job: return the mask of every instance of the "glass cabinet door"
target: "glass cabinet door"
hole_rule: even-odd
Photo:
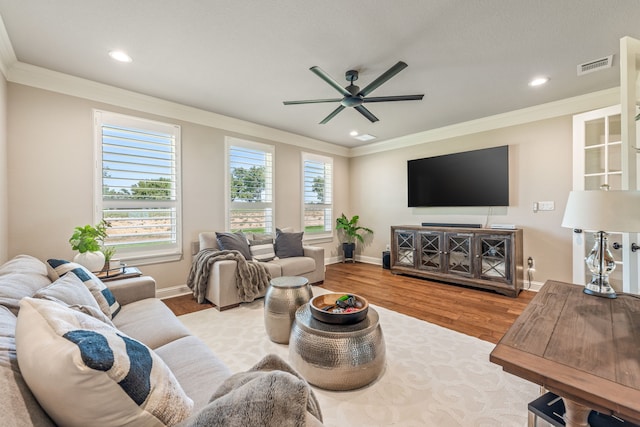
[[[510,281],[511,270],[508,264],[511,238],[503,236],[485,236],[479,235],[478,240],[479,249],[477,256],[479,261],[478,265],[480,277],[484,279],[503,281]]]
[[[445,233],[446,243],[446,248],[445,252],[447,265],[447,272],[451,274],[456,274],[470,277],[473,275],[472,266],[472,257],[471,250],[472,234],[457,233]]]
[[[423,270],[436,271],[441,271],[442,267],[442,257],[443,251],[440,249],[442,233],[438,232],[420,232],[418,233],[420,244],[420,257],[419,268]]]
[[[619,190],[623,189],[622,170],[621,109],[619,105],[577,115],[573,118],[574,136],[574,167],[573,190],[598,190],[602,189]],[[585,260],[594,245],[593,231],[586,230],[574,232],[573,282],[581,284],[585,284],[591,281],[591,274],[586,267]],[[624,267],[622,261],[622,254],[620,250],[614,250],[612,243],[617,242],[622,242],[622,234],[610,234],[609,239],[609,247],[616,261],[616,270],[608,277],[612,287],[617,291],[622,291],[623,287],[622,280]]]
[[[395,243],[397,246],[397,258],[394,264],[412,267],[415,266],[414,256],[415,250],[415,231],[403,231],[395,230]]]

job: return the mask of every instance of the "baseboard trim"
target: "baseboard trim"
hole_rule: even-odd
[[[192,293],[191,289],[185,284],[166,288],[156,289],[156,298],[163,299],[170,298],[183,295],[190,294]]]
[[[170,287],[158,289],[156,292],[156,297],[160,299],[172,298],[173,297],[180,296],[193,293],[191,290],[186,284]],[[361,256],[356,255],[356,261],[369,264],[378,265],[382,266],[382,260],[375,257]],[[527,282],[523,283],[523,289],[535,292],[538,292],[544,284],[543,282],[538,282],[532,281],[530,285]],[[342,262],[342,257],[325,258],[325,265],[340,263]]]

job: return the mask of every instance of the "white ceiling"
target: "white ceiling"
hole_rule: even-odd
[[[348,135],[352,130],[377,136],[377,142],[453,124],[619,86],[619,39],[625,36],[640,38],[640,3],[636,0],[393,0],[283,0],[261,1],[237,0],[55,0],[0,0],[0,12],[18,61],[30,64],[348,147],[366,145]],[[381,121],[372,124],[353,109],[346,109],[327,124],[317,124],[339,104],[283,105],[281,101],[320,98],[340,98],[338,92],[308,70],[317,65],[346,87],[344,72],[352,68],[361,71],[357,84],[362,88],[401,59],[410,66],[379,88],[370,96],[425,94],[423,101],[376,103],[366,105]],[[575,69],[578,64],[614,54],[614,67],[578,77]],[[116,63],[106,55],[112,49],[124,49],[134,58],[131,64]],[[549,84],[533,89],[526,84],[533,76],[550,76]]]

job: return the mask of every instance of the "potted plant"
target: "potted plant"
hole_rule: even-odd
[[[344,240],[345,240],[342,244],[344,256],[344,260],[349,259],[354,260],[355,243],[356,239],[362,243],[364,242],[363,234],[370,233],[374,231],[366,227],[358,226],[359,216],[355,215],[350,219],[343,214],[336,219],[336,230],[343,230]]]
[[[93,272],[97,272],[102,270],[105,264],[105,255],[102,251],[104,240],[107,236],[107,228],[111,225],[103,219],[102,221],[94,226],[88,225],[81,227],[76,227],[73,234],[69,240],[73,250],[80,252],[74,258],[74,262],[82,265],[89,270]],[[113,255],[112,251],[109,255]]]

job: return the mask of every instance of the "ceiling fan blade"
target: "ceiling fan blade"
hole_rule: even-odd
[[[344,106],[340,105],[331,113],[324,119],[318,124],[325,124],[329,121],[345,108]]]
[[[318,99],[310,100],[288,101],[284,101],[283,104],[286,105],[308,104],[319,103],[339,102],[342,101],[342,98],[335,98],[331,99]]]
[[[380,120],[374,115],[366,108],[364,106],[360,105],[353,108],[355,109],[359,112],[365,117],[373,123],[374,123]]]
[[[408,66],[407,64],[402,61],[400,61],[393,66],[364,88],[364,89],[360,91],[358,95],[365,97],[376,89],[381,85],[401,71]]]
[[[412,95],[392,96],[372,97],[364,98],[363,101],[365,103],[378,102],[399,101],[422,100],[425,94],[419,95]]]
[[[344,96],[351,96],[351,93],[344,88],[335,80],[329,75],[317,66],[314,66],[309,69],[326,82],[333,87]]]

